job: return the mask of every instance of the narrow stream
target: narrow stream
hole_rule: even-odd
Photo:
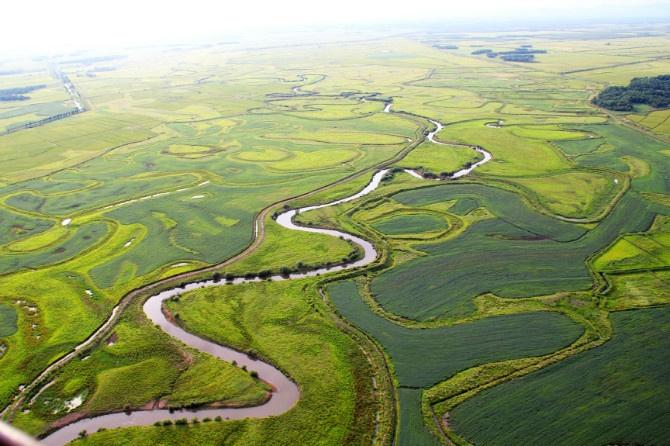
[[[188,284],[183,288],[173,288],[152,296],[145,302],[143,309],[148,318],[169,335],[189,346],[229,362],[236,361],[239,366],[246,366],[247,370],[257,372],[259,378],[269,384],[273,390],[268,401],[258,406],[238,408],[210,408],[170,411],[166,409],[143,410],[115,413],[81,419],[65,426],[51,433],[42,440],[45,445],[54,446],[63,445],[77,438],[81,431],[92,433],[101,428],[109,429],[123,427],[151,425],[156,422],[168,419],[175,420],[183,418],[192,419],[214,418],[218,416],[227,419],[260,418],[279,415],[291,409],[299,400],[300,390],[292,380],[272,365],[261,360],[254,359],[243,353],[201,338],[184,330],[166,318],[162,310],[162,304],[166,300],[195,289],[217,286],[223,286],[230,282],[207,280]],[[364,266],[374,262],[377,257],[377,252],[371,243],[357,236],[336,230],[302,226],[294,223],[293,219],[297,213],[333,206],[355,200],[372,192],[379,186],[388,169],[384,169],[375,173],[369,184],[356,194],[326,204],[310,206],[283,212],[276,218],[276,222],[287,229],[324,234],[350,241],[360,246],[364,252],[363,257],[351,263],[316,269],[302,273],[293,273],[288,276],[274,275],[268,279],[275,281],[298,279]],[[457,172],[450,178],[458,178],[467,174],[480,165],[492,159],[490,153],[480,148],[474,148],[484,155],[484,159],[467,168]],[[442,144],[433,138],[443,127],[438,121],[431,121],[437,128],[428,135],[429,140],[437,144]],[[231,282],[236,284],[262,281],[258,276],[251,279],[237,278]],[[411,175],[424,178],[414,171],[408,170]],[[390,102],[383,111],[390,112]],[[255,235],[258,236],[258,222],[256,222]]]

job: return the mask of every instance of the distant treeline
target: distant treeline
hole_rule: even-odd
[[[645,104],[657,108],[662,108],[670,106],[670,75],[665,74],[655,77],[644,77],[632,79],[627,87],[621,86],[617,86],[607,87],[594,98],[592,102],[597,105],[615,111],[633,111],[635,104]]]
[[[4,132],[4,134],[11,133],[19,130],[38,127],[39,126],[71,116],[75,115],[84,111],[79,109],[74,109],[69,111],[50,116],[42,119],[21,124],[11,128]]]
[[[18,101],[27,100],[30,98],[26,94],[39,89],[47,87],[45,84],[39,84],[30,86],[18,87],[6,89],[0,89],[0,101]]]
[[[505,61],[518,62],[535,62],[535,54],[544,54],[548,52],[546,50],[532,49],[532,45],[524,44],[511,51],[502,51],[496,52],[490,49],[486,49],[486,48],[474,50],[471,54],[478,55],[486,54],[489,58],[494,58],[500,56],[501,59]]]

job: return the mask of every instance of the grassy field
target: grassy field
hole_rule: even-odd
[[[468,163],[475,163],[483,157],[477,152],[468,147],[453,145],[448,145],[436,144],[429,142],[423,142],[407,156],[397,163],[399,167],[419,170],[433,173],[437,175],[444,172],[454,172],[458,170]]]
[[[4,340],[9,348],[2,358],[0,405],[6,404],[19,387],[50,362],[87,337],[126,292],[154,280],[208,264],[218,263],[244,249],[252,239],[252,222],[258,212],[274,202],[308,192],[386,160],[402,150],[418,128],[416,120],[382,113],[382,104],[334,94],[328,98],[295,98],[289,93],[294,84],[281,78],[297,78],[288,67],[270,69],[274,61],[259,62],[273,72],[259,77],[255,71],[226,72],[208,62],[221,56],[215,52],[179,62],[158,56],[148,61],[132,59],[114,62],[114,70],[74,80],[78,90],[93,104],[92,110],[44,126],[1,136],[0,158],[5,160],[0,176],[0,276],[4,295],[20,297],[36,307],[35,320]],[[267,245],[230,271],[244,273],[305,263],[312,264],[341,260],[354,250],[348,243],[313,234],[281,234],[268,219]],[[232,84],[222,88],[219,83],[199,83],[201,69],[229,79]],[[173,74],[174,63],[190,65],[193,70]],[[90,368],[89,383],[108,366]],[[155,360],[169,362],[173,357],[159,349]],[[147,385],[156,395],[168,391],[155,383]],[[205,388],[197,398],[213,398]],[[150,363],[131,365],[150,369]]]
[[[579,327],[567,318],[551,313],[526,314],[494,317],[467,324],[431,329],[410,329],[395,324],[372,312],[359,296],[353,281],[337,283],[329,288],[332,301],[342,315],[375,338],[389,354],[401,390],[400,445],[433,444],[434,441],[421,420],[420,395],[417,389],[428,388],[462,370],[484,363],[518,357],[535,356],[551,352],[567,345],[579,336]]]
[[[581,354],[536,373],[485,392],[459,406],[452,412],[450,421],[458,433],[474,444],[505,445],[522,443],[530,445],[619,444],[633,443],[646,444],[665,444],[670,434],[668,414],[670,392],[667,381],[668,365],[665,359],[670,352],[665,340],[670,331],[670,313],[667,307],[615,313],[611,316],[614,327],[613,339],[598,349]]]
[[[291,441],[324,444],[340,444],[355,423],[352,414],[355,375],[350,368],[350,357],[362,354],[353,342],[334,327],[328,316],[323,314],[323,308],[313,287],[307,280],[281,283],[265,283],[196,291],[183,296],[178,302],[170,302],[169,308],[178,313],[183,324],[196,333],[245,351],[252,349],[278,366],[299,383],[301,390],[301,401],[297,407],[284,415],[270,419],[242,421],[245,436],[238,440],[230,440],[230,444],[286,444]],[[91,437],[90,444],[105,444],[111,440],[116,444],[136,444],[122,439],[126,434],[122,431]],[[176,440],[170,430],[163,429],[161,440],[174,444]],[[155,430],[147,427],[144,431]]]
[[[44,391],[31,398],[28,413],[19,413],[14,423],[36,433],[44,429],[45,424],[55,420],[72,411],[67,405],[76,399],[80,399],[80,406],[75,407],[76,411],[83,414],[95,414],[141,407],[160,401],[171,407],[217,402],[234,405],[252,405],[264,401],[267,389],[265,385],[255,380],[246,372],[227,363],[183,347],[149,323],[143,316],[139,304],[127,312],[104,343],[91,351],[83,352],[77,359],[61,370]]]
[[[428,213],[398,213],[387,217],[381,218],[372,224],[375,229],[390,236],[408,234],[415,234],[428,232],[443,231],[447,226],[443,218],[437,215]]]
[[[16,310],[12,307],[8,305],[4,304],[0,304],[0,338],[9,336],[15,333],[17,329],[17,314]]]
[[[607,113],[590,105],[589,98],[606,86],[627,84],[633,77],[670,73],[667,30],[626,27],[622,34],[598,27],[567,32],[413,33],[403,37],[378,35],[349,42],[317,40],[302,46],[255,47],[235,42],[196,48],[141,50],[107,61],[103,72],[63,56],[57,61],[86,101],[87,111],[43,126],[0,135],[0,403],[2,408],[45,367],[87,337],[127,292],[153,281],[227,260],[252,243],[254,219],[266,208],[264,238],[253,251],[219,270],[236,274],[339,262],[353,254],[355,248],[340,239],[283,230],[271,219],[287,199],[290,207],[326,202],[355,193],[365,185],[378,165],[419,168],[436,173],[452,171],[478,158],[469,146],[482,145],[494,158],[464,179],[442,183],[423,181],[398,171],[365,199],[299,216],[300,220],[356,232],[374,241],[381,255],[378,263],[362,277],[329,286],[334,304],[345,317],[373,337],[386,354],[399,385],[398,433],[401,444],[432,444],[456,433],[488,444],[474,414],[487,408],[477,403],[497,391],[508,405],[522,409],[528,397],[505,390],[559,369],[566,387],[584,372],[607,399],[596,393],[583,394],[578,406],[573,393],[555,391],[572,420],[580,421],[576,407],[596,407],[607,415],[622,407],[634,415],[654,417],[632,407],[658,385],[635,374],[654,370],[655,355],[642,353],[644,336],[635,330],[634,319],[662,333],[664,322],[647,311],[613,314],[613,333],[606,312],[667,303],[669,155],[667,110],[640,109],[630,114]],[[169,304],[190,330],[226,344],[258,352],[293,376],[304,394],[295,409],[275,419],[107,431],[80,441],[89,444],[369,444],[375,430],[369,365],[356,343],[374,343],[357,331],[357,341],[344,334],[310,280],[293,283],[269,283],[196,292]],[[74,415],[136,407],[159,399],[175,405],[217,402],[258,403],[267,390],[241,370],[180,346],[149,324],[135,304],[130,306],[107,340],[61,370],[53,383],[13,417],[16,424],[38,434],[68,411]],[[0,88],[45,84],[21,104],[0,102],[0,131],[73,107],[60,83],[48,76],[45,61],[34,60],[22,73],[0,76]],[[510,50],[524,43],[546,50],[531,65],[471,54],[477,49]],[[639,370],[621,365],[621,395],[597,382],[607,348],[620,355],[622,364],[640,364]],[[577,438],[604,439],[614,419],[603,415]],[[430,118],[446,125],[436,138],[447,146],[425,142]],[[394,414],[383,414],[378,432],[394,432]],[[631,436],[610,441],[648,442],[651,437],[630,430]],[[444,414],[456,407],[455,426],[438,426]],[[640,418],[649,435],[663,432]],[[449,44],[459,48],[439,49],[434,44]]]

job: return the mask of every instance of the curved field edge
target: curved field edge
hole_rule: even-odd
[[[454,324],[440,328],[416,329],[396,324],[374,313],[361,298],[353,280],[333,282],[328,286],[330,299],[339,314],[366,332],[382,345],[391,360],[399,389],[423,389],[449,376],[478,363],[488,363],[493,360],[529,356],[536,357],[582,342],[589,335],[581,334],[582,327],[560,310],[550,314],[543,306],[529,304],[523,305],[511,299],[508,306],[490,305],[486,315],[477,321],[466,324]],[[400,444],[417,444],[419,431],[407,430],[409,418],[421,418],[419,409],[414,413],[401,402],[400,413]]]
[[[103,338],[107,336],[128,304],[133,300],[140,299],[142,295],[146,296],[157,291],[171,287],[178,286],[186,278],[190,279],[217,270],[223,265],[228,265],[244,257],[255,249],[263,240],[262,222],[264,217],[268,215],[271,209],[278,208],[280,204],[291,199],[286,199],[261,211],[257,216],[256,223],[261,229],[255,232],[254,242],[239,255],[227,260],[222,264],[210,266],[199,270],[184,272],[133,291],[124,297],[113,313],[111,318],[104,323],[101,330],[96,332],[94,337],[89,338],[83,345],[79,346],[77,351],[72,352],[55,363],[39,378],[40,382],[45,381],[60,367],[74,357],[80,356],[81,352],[98,344]],[[324,187],[299,195],[303,198],[343,182],[360,175],[364,172],[358,172]],[[26,387],[24,395],[36,391],[36,381]],[[411,145],[394,158],[394,159],[412,149]],[[13,407],[18,407],[22,400],[21,398]],[[384,164],[393,162],[393,159],[384,162]]]
[[[551,444],[560,445],[583,444],[665,444],[670,434],[668,403],[670,391],[667,381],[668,367],[667,358],[669,351],[666,340],[670,327],[670,307],[660,307],[613,313],[611,317],[614,330],[612,339],[601,347],[572,357],[527,376],[486,391],[451,410],[450,422],[459,434],[476,444],[504,445],[521,442],[530,445]],[[648,334],[652,332],[656,335],[650,339]]]
[[[167,304],[168,309],[179,316],[180,323],[194,333],[244,351],[252,350],[260,357],[270,359],[299,383],[301,390],[301,401],[286,414],[266,419],[251,419],[221,423],[189,423],[189,432],[196,437],[217,438],[216,442],[226,439],[225,444],[286,444],[286,438],[295,437],[293,441],[334,444],[388,444],[393,433],[387,426],[394,426],[386,417],[392,417],[392,387],[383,369],[383,360],[376,359],[378,352],[366,350],[365,338],[351,339],[356,333],[333,317],[320,296],[316,283],[318,278],[287,282],[265,282],[192,291]],[[180,426],[168,428],[162,426],[111,430],[88,436],[81,444],[126,444],[177,443],[180,433]],[[245,433],[242,437],[226,438],[227,430],[233,428]]]
[[[401,158],[418,144],[419,139],[398,152],[395,156],[379,164],[360,171],[355,172],[331,183],[310,191],[280,200],[264,208],[256,214],[252,230],[252,243],[239,252],[220,263],[181,273],[168,277],[133,290],[124,295],[116,306],[110,318],[103,322],[92,338],[89,338],[81,345],[86,348],[93,346],[106,337],[124,310],[132,300],[138,299],[163,290],[177,286],[185,281],[193,281],[220,271],[224,268],[246,257],[260,246],[264,239],[264,224],[269,215],[291,201],[298,199],[305,199],[345,183],[352,179],[365,175],[365,173],[390,164]],[[45,373],[32,382],[26,385],[20,395],[33,391],[37,384],[43,382],[52,371],[76,356],[77,351],[70,351],[51,363]],[[23,402],[24,397],[21,397],[10,406],[14,408]],[[421,125],[417,132],[417,136],[423,132]],[[419,122],[415,117],[407,117],[414,122]]]

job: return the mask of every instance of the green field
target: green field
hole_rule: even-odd
[[[17,314],[16,310],[12,307],[8,305],[0,304],[0,338],[9,336],[15,333],[17,329]]]
[[[475,163],[483,157],[469,147],[454,145],[448,145],[436,144],[429,142],[424,142],[415,149],[406,157],[398,163],[399,167],[414,169],[433,173],[437,175],[444,172],[454,172],[458,170],[468,163]]]
[[[605,345],[595,350],[578,355],[536,373],[485,392],[457,407],[451,414],[451,422],[458,434],[475,444],[504,445],[524,443],[529,445],[620,444],[632,443],[645,444],[665,444],[670,434],[669,406],[670,392],[667,381],[668,367],[666,359],[670,352],[666,340],[670,332],[670,311],[666,307],[617,313],[611,315],[614,328],[613,338]]]
[[[392,235],[411,234],[442,230],[446,229],[446,225],[443,219],[435,215],[426,213],[420,214],[400,214],[380,219],[372,225],[377,230],[385,234]]]
[[[608,85],[626,85],[634,77],[670,74],[669,30],[651,25],[525,31],[456,32],[421,28],[401,34],[381,29],[349,34],[305,33],[270,42],[240,40],[199,46],[129,48],[108,59],[105,54],[53,55],[53,59],[0,59],[0,90],[40,85],[23,101],[0,101],[0,410],[9,405],[38,374],[93,333],[129,291],[182,274],[170,286],[199,278],[303,270],[359,258],[361,249],[334,236],[286,230],[273,221],[282,210],[332,201],[359,192],[380,167],[391,171],[376,191],[351,202],[299,214],[298,221],[352,232],[373,242],[380,258],[367,268],[302,280],[224,286],[191,292],[165,305],[188,331],[257,355],[279,367],[299,385],[302,396],[294,409],[274,418],[107,430],[76,441],[80,444],[251,444],[389,445],[396,436],[400,445],[469,444],[661,444],[667,436],[664,369],[670,257],[670,130],[667,110],[641,106],[622,114],[597,108],[590,99]],[[256,405],[268,398],[268,386],[242,369],[182,345],[149,323],[138,299],[130,303],[101,340],[47,378],[5,417],[36,436],[65,419],[154,405]],[[450,173],[481,159],[475,145],[491,153],[492,159],[459,180],[430,181],[409,175],[404,168],[435,174]],[[87,110],[30,129],[23,124],[72,110],[74,103],[54,70],[71,79]],[[507,52],[519,47],[542,49],[531,64],[472,53],[485,48]],[[432,120],[445,125],[431,144]]]
[[[526,314],[494,317],[467,324],[431,329],[410,329],[395,324],[372,312],[360,298],[353,282],[340,282],[329,288],[333,303],[341,314],[379,341],[391,358],[400,387],[412,389],[427,388],[462,370],[484,363],[520,357],[546,354],[569,344],[579,336],[580,331],[578,326],[565,317],[550,313]],[[401,418],[400,445],[432,443],[416,443],[417,438],[429,438],[426,434],[419,434],[414,431],[424,429],[418,421],[422,415],[416,411],[420,406],[416,400],[420,396],[416,393],[405,395],[407,401],[404,406],[401,392]],[[401,428],[412,424],[417,425],[411,430]]]
[[[395,268],[383,272],[373,281],[372,290],[380,304],[393,313],[412,318],[427,319],[443,316],[465,316],[473,310],[472,297],[487,292],[513,297],[524,297],[568,290],[588,289],[591,285],[591,278],[585,261],[593,252],[603,248],[621,233],[643,230],[650,224],[654,216],[646,202],[627,195],[612,213],[596,227],[587,233],[579,226],[550,219],[526,207],[512,194],[501,190],[472,185],[448,185],[400,193],[394,197],[399,202],[415,206],[431,204],[440,200],[471,199],[490,210],[497,218],[474,223],[461,236],[442,243],[417,247],[430,255],[411,260]],[[482,258],[486,258],[485,270],[482,272]]]

